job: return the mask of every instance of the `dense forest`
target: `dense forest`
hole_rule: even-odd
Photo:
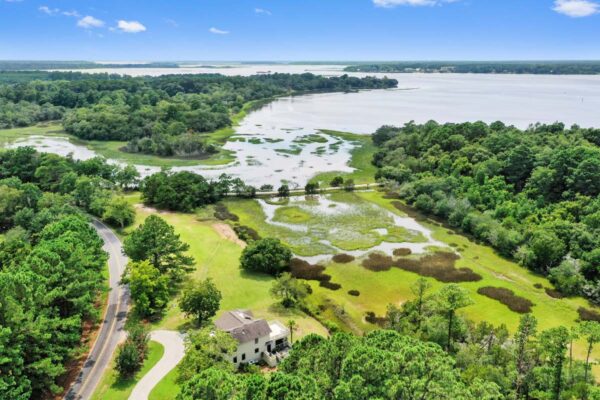
[[[107,257],[102,248],[103,242],[89,223],[84,210],[96,215],[118,227],[131,223],[135,215],[133,209],[116,194],[118,186],[133,184],[137,174],[129,169],[122,170],[96,159],[80,162],[50,154],[41,154],[28,147],[0,152],[0,275],[0,399],[38,399],[61,391],[60,379],[66,371],[68,362],[78,356],[84,328],[94,323],[99,317],[98,301],[105,288],[104,271]]]
[[[497,121],[489,125],[482,122],[444,125],[429,121],[421,126],[410,122],[403,127],[383,126],[372,137],[379,149],[373,161],[379,168],[378,177],[392,182],[397,195],[425,213],[437,216],[453,227],[459,228],[493,247],[502,255],[516,259],[523,266],[547,276],[564,295],[582,295],[599,304],[600,297],[600,129],[566,128],[563,124],[535,125],[524,131]]]
[[[264,100],[283,95],[313,92],[343,91],[395,87],[398,81],[388,79],[362,78],[345,76],[328,78],[309,74],[294,75],[279,74],[244,77],[226,77],[218,74],[182,75],[132,78],[105,74],[55,73],[47,75],[48,80],[38,80],[0,84],[0,128],[22,127],[45,121],[62,120],[65,130],[76,137],[87,140],[105,140],[128,141],[125,151],[166,156],[200,156],[218,151],[218,144],[205,133],[232,126],[231,116],[241,111],[245,104],[258,100]],[[6,75],[14,79],[19,75],[14,73]]]
[[[596,61],[540,61],[490,62],[464,62],[438,61],[426,62],[417,61],[413,62],[405,62],[362,64],[352,65],[345,68],[346,72],[389,73],[411,73],[415,72],[432,73],[467,73],[490,74],[539,74],[566,75],[570,74],[577,75],[600,74],[600,62]]]

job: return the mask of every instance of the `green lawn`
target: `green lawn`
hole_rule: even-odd
[[[225,224],[212,218],[212,208],[208,208],[197,214],[167,213],[160,213],[161,217],[174,226],[183,241],[190,244],[190,253],[196,260],[196,269],[190,274],[190,278],[197,279],[212,278],[222,293],[221,311],[242,308],[249,309],[253,311],[257,317],[269,319],[277,319],[284,323],[291,319],[297,320],[299,326],[298,337],[312,332],[325,333],[325,329],[315,320],[298,311],[284,309],[276,304],[275,300],[268,293],[274,279],[269,275],[245,273],[239,267],[239,259],[242,249],[241,245],[225,238],[218,229],[231,229]],[[175,298],[169,305],[164,317],[153,325],[153,329],[166,329],[177,330],[186,328],[188,322],[178,307]],[[140,223],[153,211],[138,208],[136,225]],[[130,202],[139,203],[139,194],[129,195]]]
[[[338,138],[344,140],[353,142],[357,145],[351,152],[351,159],[348,165],[356,170],[350,173],[346,172],[336,172],[336,171],[320,173],[312,178],[310,182],[318,182],[323,186],[328,186],[332,179],[336,176],[341,176],[345,179],[353,179],[356,184],[370,183],[374,182],[374,176],[377,170],[375,166],[372,165],[371,161],[377,148],[373,144],[370,135],[362,135],[350,133],[328,130],[321,130],[321,132]]]
[[[177,374],[177,369],[173,369],[156,385],[149,395],[149,400],[174,400],[179,392],[179,387],[176,382]]]
[[[114,357],[111,363],[111,368],[106,370],[91,400],[103,400],[107,399],[114,400],[127,400],[130,394],[139,380],[163,357],[164,352],[164,348],[159,342],[150,341],[148,348],[148,356],[139,372],[133,377],[129,379],[123,379],[119,378],[117,373],[114,369]]]

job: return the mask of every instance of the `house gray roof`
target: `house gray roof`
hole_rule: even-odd
[[[215,321],[215,324],[217,328],[229,333],[240,343],[244,343],[252,341],[258,338],[270,335],[271,331],[268,323],[262,319],[254,319],[252,313],[247,310],[226,311],[220,318]]]

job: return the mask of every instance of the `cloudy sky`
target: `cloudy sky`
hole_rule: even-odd
[[[0,0],[0,59],[155,60],[427,60],[570,59],[600,59],[600,0],[134,0]]]

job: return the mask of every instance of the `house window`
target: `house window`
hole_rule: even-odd
[[[235,357],[233,357],[233,363],[237,363],[237,356]]]
[[[255,338],[255,344],[258,344],[259,339],[257,338]]]
[[[259,348],[255,348],[255,353],[258,353],[259,352]]]
[[[246,360],[246,355],[247,354],[243,353],[241,358],[243,362],[244,361]]]

